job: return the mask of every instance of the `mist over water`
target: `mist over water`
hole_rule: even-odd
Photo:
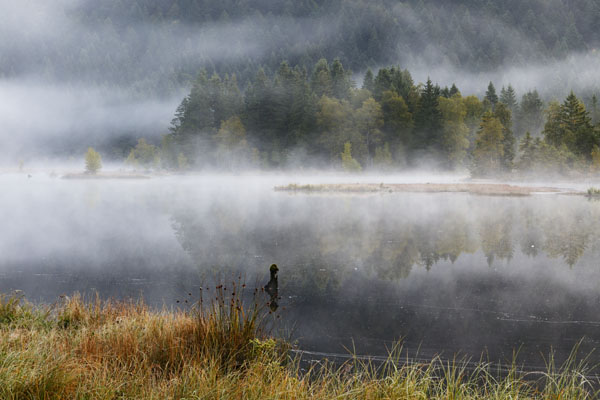
[[[202,289],[240,278],[248,285],[247,301],[258,288],[260,303],[269,301],[260,290],[269,280],[269,265],[278,264],[278,332],[289,332],[301,350],[343,358],[351,348],[361,355],[382,356],[399,339],[410,358],[463,355],[477,361],[482,354],[494,362],[510,363],[516,349],[525,369],[544,367],[544,358],[553,349],[560,363],[579,341],[584,355],[600,344],[600,225],[600,201],[568,192],[599,186],[600,156],[596,145],[600,114],[594,102],[594,126],[587,122],[590,144],[579,155],[584,160],[576,180],[547,181],[532,161],[527,186],[553,186],[564,191],[519,197],[474,195],[466,193],[312,193],[275,191],[275,185],[333,183],[465,183],[486,108],[494,109],[496,103],[470,102],[480,109],[466,125],[466,103],[444,98],[447,121],[433,130],[412,130],[422,109],[422,83],[430,78],[442,87],[456,84],[463,96],[483,96],[491,80],[498,89],[512,85],[517,103],[527,91],[538,90],[540,107],[525,124],[516,102],[498,136],[524,127],[539,137],[550,100],[562,100],[572,89],[587,103],[600,87],[596,24],[563,12],[571,3],[555,0],[533,7],[548,21],[557,21],[556,32],[529,37],[527,20],[463,5],[419,13],[422,7],[404,3],[345,1],[321,8],[282,6],[265,2],[233,14],[202,10],[190,18],[166,1],[131,2],[131,9],[85,0],[0,0],[0,281],[0,294],[18,292],[31,302],[51,304],[76,292],[114,299],[142,299],[152,307],[190,308]],[[383,94],[394,88],[391,80],[379,99],[374,92],[358,90],[367,71],[396,65],[412,74],[410,91],[383,101]],[[353,76],[339,96],[333,93],[333,73],[312,76],[320,57],[331,70],[337,57],[345,63],[336,79]],[[151,161],[133,158],[138,179],[105,179],[137,177],[122,163],[141,137],[154,146]],[[104,168],[94,179],[82,174],[83,153],[91,145],[103,156]],[[189,131],[177,132],[176,110],[188,93],[192,103]],[[511,178],[524,153],[517,136],[501,150],[515,150],[503,176]],[[280,173],[245,172],[237,175],[215,171],[216,165],[232,170],[280,168]],[[460,163],[439,163],[438,153],[455,147]],[[265,82],[267,96],[246,96],[249,82],[257,88]],[[320,168],[366,169],[365,174],[345,175]],[[201,68],[207,69],[206,82],[189,92]],[[401,174],[380,174],[384,169],[421,167]],[[287,92],[278,87],[287,78],[301,89]],[[452,37],[442,34],[451,24],[460,27]],[[210,114],[236,104],[237,111]],[[345,165],[343,151],[359,168]],[[460,172],[428,171],[453,166]],[[210,83],[213,72],[220,74],[219,84]],[[340,143],[322,144],[338,134]],[[590,355],[592,365],[600,361],[600,354]],[[145,5],[144,12],[134,12],[137,3]],[[255,77],[264,66],[264,82]],[[281,143],[297,134],[287,148]],[[224,93],[232,96],[217,107]],[[456,126],[456,140],[447,134]],[[374,164],[379,149],[382,164]],[[77,179],[59,179],[65,173]],[[567,47],[566,32],[573,34]]]
[[[291,328],[302,349],[330,353],[347,353],[343,348],[354,345],[359,354],[382,355],[394,340],[404,338],[407,352],[425,357],[460,352],[477,358],[484,350],[493,361],[508,361],[517,347],[526,365],[543,366],[541,356],[554,347],[561,358],[584,336],[583,350],[593,348],[598,342],[598,256],[600,204],[584,197],[557,194],[522,197],[490,197],[456,193],[384,193],[357,195],[329,194],[292,194],[273,190],[274,185],[290,183],[287,176],[204,176],[168,177],[137,181],[68,181],[46,176],[1,175],[5,195],[0,198],[0,209],[5,210],[0,238],[0,292],[21,290],[29,300],[52,303],[62,294],[98,292],[102,297],[135,298],[142,295],[151,306],[175,306],[190,293],[197,294],[200,287],[242,276],[252,289],[268,282],[268,265],[278,263],[283,325]],[[297,176],[298,183],[312,178]]]

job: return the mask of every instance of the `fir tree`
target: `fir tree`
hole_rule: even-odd
[[[512,129],[512,113],[504,103],[500,102],[495,106],[494,115],[501,123],[503,127],[503,151],[502,162],[503,168],[509,171],[513,168],[513,163],[515,155],[515,138]]]
[[[504,128],[501,122],[496,118],[492,112],[488,111],[483,115],[481,124],[476,136],[475,147],[473,153],[474,159],[474,163],[472,171],[474,175],[487,175],[499,171],[502,166],[502,162],[504,154],[503,132]]]
[[[363,83],[362,88],[368,90],[372,93],[374,92],[374,87],[375,87],[373,74],[370,68],[369,68],[365,74],[363,81]]]
[[[487,90],[485,94],[485,98],[490,104],[492,108],[493,109],[498,101],[499,100],[497,94],[496,95],[496,90],[492,82],[490,80]]]
[[[422,91],[417,112],[415,116],[415,128],[416,138],[415,147],[421,149],[438,146],[437,139],[442,127],[442,116],[439,107],[439,90],[433,85],[431,80],[428,79],[425,86]]]
[[[514,115],[517,110],[518,103],[516,98],[516,94],[513,87],[509,84],[507,88],[502,87],[500,96],[499,101],[507,106],[507,107],[511,112]]]
[[[522,136],[527,131],[537,134],[542,130],[544,122],[544,104],[536,90],[527,92],[523,95],[516,119],[515,126],[516,124],[515,130],[518,136]]]
[[[526,132],[525,136],[521,141],[519,145],[519,151],[521,154],[520,158],[517,164],[518,169],[523,172],[531,172],[533,167],[536,155],[536,146],[530,132]]]
[[[352,85],[350,79],[347,72],[345,71],[341,62],[339,59],[335,59],[332,64],[331,69],[332,91],[333,96],[339,99],[348,99]]]

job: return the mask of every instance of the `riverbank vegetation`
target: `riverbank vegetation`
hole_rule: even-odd
[[[244,307],[241,301],[240,286],[231,285],[228,296],[226,287],[220,286],[205,289],[211,301],[198,302],[196,309],[153,311],[140,302],[84,301],[80,296],[64,297],[54,306],[34,306],[15,296],[0,295],[0,396],[4,399],[157,399],[244,398],[248,399],[355,398],[369,399],[484,398],[554,398],[576,399],[594,396],[593,383],[585,376],[591,374],[584,363],[575,363],[573,356],[563,367],[555,366],[550,358],[547,372],[524,374],[515,364],[503,372],[486,363],[435,360],[423,363],[411,363],[396,357],[377,367],[355,359],[341,366],[321,362],[307,371],[301,369],[297,359],[291,359],[288,343],[270,336],[268,328],[270,313],[256,304]]]

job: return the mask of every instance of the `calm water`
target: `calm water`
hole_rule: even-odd
[[[588,352],[600,342],[600,203],[574,195],[536,195],[528,197],[489,197],[460,194],[395,194],[343,195],[293,194],[272,191],[273,186],[295,181],[284,177],[170,177],[139,181],[68,181],[37,174],[31,180],[21,175],[1,175],[0,216],[0,291],[22,290],[28,299],[52,303],[62,294],[99,292],[103,297],[142,297],[153,306],[171,305],[221,278],[231,279],[241,273],[249,286],[262,286],[268,279],[268,265],[279,264],[281,328],[290,332],[304,350],[329,353],[346,353],[345,348],[355,348],[358,354],[383,355],[395,340],[404,339],[404,347],[412,356],[431,357],[438,353],[450,358],[456,351],[477,358],[484,352],[494,361],[511,360],[514,349],[520,349],[520,360],[529,366],[544,365],[541,357],[554,347],[560,359],[582,338],[582,352]],[[592,361],[600,361],[600,355],[593,354]]]

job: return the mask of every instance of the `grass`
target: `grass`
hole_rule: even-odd
[[[242,302],[243,285],[234,283],[228,287],[220,286],[206,290],[196,306],[187,310],[152,310],[142,303],[105,301],[96,298],[86,301],[79,296],[64,298],[53,306],[33,306],[17,296],[0,296],[0,399],[370,399],[575,399],[596,397],[585,360],[576,364],[574,354],[565,365],[557,367],[550,358],[546,373],[533,375],[520,372],[515,364],[501,373],[485,362],[469,363],[465,360],[444,361],[439,358],[422,364],[400,359],[401,349],[393,349],[387,362],[376,366],[356,358],[340,367],[324,361],[306,371],[301,370],[298,360],[290,358],[290,345],[269,335],[268,325],[273,316],[257,301],[245,306]]]

